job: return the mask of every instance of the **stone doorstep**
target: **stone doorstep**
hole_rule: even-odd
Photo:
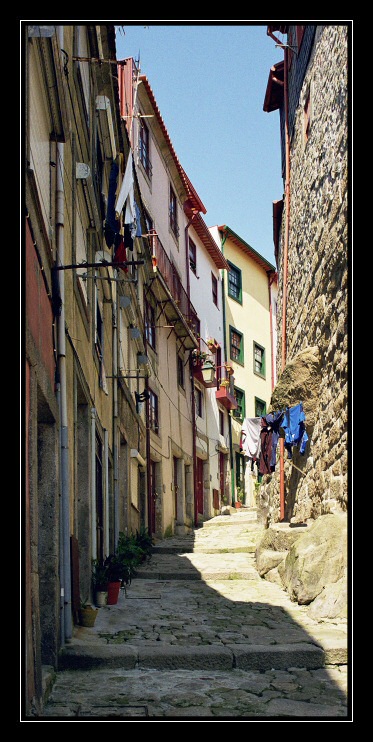
[[[161,670],[184,669],[189,670],[204,669],[229,670],[237,668],[245,670],[262,671],[271,669],[278,670],[285,670],[292,667],[311,669],[323,668],[327,664],[324,651],[314,644],[301,642],[297,644],[269,645],[199,645],[193,647],[162,644],[158,646],[109,645],[101,646],[85,644],[67,645],[61,653],[59,663],[59,670],[88,670],[105,666],[126,669],[144,668]]]

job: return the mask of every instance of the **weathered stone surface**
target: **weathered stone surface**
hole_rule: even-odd
[[[317,409],[319,404],[319,392],[321,380],[321,366],[319,350],[318,346],[313,346],[300,351],[286,366],[276,385],[271,398],[271,408],[276,409],[280,409],[297,404],[300,401],[302,401],[308,425],[313,426],[315,422]]]
[[[348,598],[347,591],[347,575],[345,574],[341,579],[334,583],[327,585],[311,604],[309,610],[310,617],[316,620],[323,618],[347,618],[347,602]]]
[[[323,590],[326,586],[335,583],[343,578],[347,564],[347,515],[336,513],[320,516],[314,523],[292,546],[282,566],[279,571],[285,587],[291,598],[301,604],[311,603]],[[342,610],[339,605],[338,610]]]
[[[279,563],[284,560],[287,555],[288,551],[278,551],[268,550],[262,549],[264,550],[257,550],[256,565],[257,570],[260,576],[263,576],[271,570],[278,566]]]

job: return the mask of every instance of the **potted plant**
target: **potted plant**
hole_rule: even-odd
[[[93,606],[86,601],[89,599],[81,600],[80,607],[78,611],[80,625],[86,627],[93,627],[98,613],[98,608],[93,608]]]
[[[215,339],[210,337],[210,338],[207,339],[206,343],[212,353],[216,353],[216,351],[219,346]]]
[[[244,490],[240,487],[237,487],[237,499],[235,505],[237,509],[240,508],[241,508],[245,498],[245,494]]]
[[[111,554],[105,559],[104,566],[106,567],[108,580],[107,587],[107,605],[115,605],[118,601],[119,593],[121,586],[124,573],[124,569],[121,558],[116,554]]]
[[[101,607],[107,604],[108,586],[108,568],[103,560],[96,559],[92,561],[92,579],[96,605]]]
[[[204,364],[206,360],[210,360],[209,355],[209,353],[196,349],[192,350],[192,355],[193,365],[197,367],[202,367]]]
[[[225,378],[221,378],[219,382],[220,387],[228,388],[230,385],[229,379]]]

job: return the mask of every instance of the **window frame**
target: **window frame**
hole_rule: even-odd
[[[178,240],[179,236],[178,215],[177,200],[177,196],[170,182],[169,193],[169,225],[170,229],[176,240]]]
[[[195,394],[195,401],[196,415],[202,419],[203,419],[204,415],[204,396],[203,391],[198,387],[200,386],[196,385],[194,390]]]
[[[257,341],[253,341],[253,373],[261,378],[266,379],[266,357],[265,348],[258,343]],[[262,363],[261,361],[262,370],[257,372],[256,367],[256,349],[259,349],[262,353]]]
[[[144,171],[148,178],[151,179],[152,175],[152,166],[150,158],[150,133],[149,128],[142,118],[140,113],[139,120],[139,135],[138,144],[139,160]]]
[[[230,359],[235,362],[243,366],[244,366],[244,335],[234,327],[230,325],[229,328],[229,347]],[[232,354],[232,347],[237,347],[232,342],[232,335],[234,334],[240,337],[239,358]]]
[[[185,390],[185,374],[184,363],[183,358],[179,355],[181,354],[177,353],[177,380],[178,386]]]
[[[145,335],[147,342],[153,350],[156,350],[157,345],[156,340],[155,315],[155,309],[151,303],[145,298],[144,305]]]
[[[227,261],[229,266],[228,277],[228,296],[235,301],[236,301],[242,305],[243,301],[242,300],[242,272],[240,268],[239,268],[229,261]],[[232,283],[230,279],[230,274],[237,275],[238,279],[239,279],[236,284],[232,284],[238,286],[238,296],[236,293],[232,293],[231,289]]]
[[[218,309],[218,280],[214,273],[212,272],[211,272],[212,292],[212,299],[214,304]]]
[[[233,410],[233,417],[242,421],[245,419],[246,414],[246,410],[245,391],[238,387],[234,386],[234,396],[238,405],[237,409]]]
[[[153,390],[149,389],[149,427],[151,431],[158,435],[159,435],[159,399],[157,394]]]
[[[254,399],[255,417],[263,417],[267,414],[266,409],[266,402],[258,397],[254,397]],[[263,408],[262,412],[258,412],[257,405],[260,404],[264,407]]]
[[[189,236],[189,244],[188,242],[189,250],[189,266],[191,271],[197,276],[197,248],[195,242]],[[192,262],[194,264],[194,268],[192,264]]]

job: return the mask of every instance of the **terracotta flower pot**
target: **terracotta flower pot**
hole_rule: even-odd
[[[121,583],[120,581],[116,582],[109,582],[108,584],[107,605],[113,605],[117,604],[118,600]]]

